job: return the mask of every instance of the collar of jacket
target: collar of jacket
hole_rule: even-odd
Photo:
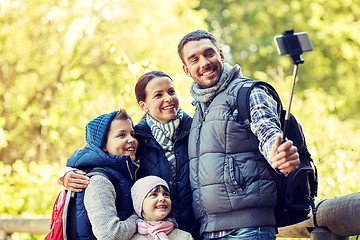
[[[178,136],[176,137],[175,141],[179,139],[184,137],[184,136],[188,135],[190,128],[192,119],[191,118],[188,114],[184,112],[183,114],[183,118],[180,123],[179,128]],[[149,126],[147,123],[145,118],[144,118],[140,120],[140,121],[134,128],[136,135],[141,135],[141,136],[153,138],[150,127]]]

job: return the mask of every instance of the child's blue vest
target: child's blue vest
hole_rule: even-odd
[[[67,162],[67,166],[77,168],[88,172],[95,168],[99,167],[105,169],[105,175],[114,185],[116,192],[116,202],[117,214],[120,220],[125,220],[134,212],[131,197],[131,188],[134,182],[134,168],[129,156],[120,157],[106,154],[100,149],[90,145],[85,146],[85,148],[81,148],[75,151],[69,158]],[[77,239],[96,239],[92,232],[92,228],[84,205],[84,198],[85,191],[76,194],[76,227]]]

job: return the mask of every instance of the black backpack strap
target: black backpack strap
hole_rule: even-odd
[[[237,120],[240,122],[243,122],[244,126],[246,130],[251,132],[250,125],[251,120],[250,116],[250,112],[249,99],[250,93],[255,84],[255,81],[251,80],[246,80],[246,82],[241,85],[237,93],[237,97],[236,102],[237,106],[238,114]],[[250,138],[251,144],[253,150],[257,150],[258,148],[258,140],[254,134],[250,134]]]
[[[246,82],[241,85],[239,90],[238,90],[236,102],[237,102],[238,116],[238,121],[243,121],[244,123],[245,128],[249,130],[250,128],[250,123],[251,119],[250,118],[250,114],[249,99],[250,93],[255,84],[255,81],[249,80],[246,81]]]
[[[240,86],[237,93],[237,97],[236,104],[237,104],[238,116],[237,120],[244,123],[244,127],[249,131],[251,131],[250,128],[251,117],[250,114],[250,105],[249,100],[251,92],[251,91],[255,86],[260,85],[265,86],[278,104],[278,109],[279,119],[280,117],[281,112],[282,108],[282,105],[279,97],[275,89],[269,84],[265,82],[252,80],[250,79],[246,79],[244,83]],[[254,149],[258,149],[258,141],[255,135],[250,133],[252,146]]]
[[[278,104],[278,109],[279,119],[282,109],[282,104],[279,96],[274,88],[269,84],[265,82],[259,81],[257,81],[249,79],[244,83],[242,85],[238,91],[237,96],[237,108],[239,112],[239,116],[238,120],[244,120],[242,121],[248,120],[250,125],[250,108],[249,99],[251,91],[255,86],[260,85],[261,85],[267,88],[267,89],[274,99]]]
[[[67,218],[66,229],[66,236],[64,233],[64,240],[77,240],[76,221],[76,192],[68,191],[68,194],[70,194],[70,199],[67,212],[70,213]]]

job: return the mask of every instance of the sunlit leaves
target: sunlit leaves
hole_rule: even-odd
[[[79,0],[55,1],[24,1],[2,1],[3,9],[0,20],[3,24],[0,36],[1,45],[0,70],[1,81],[0,92],[2,100],[1,113],[2,142],[0,150],[4,161],[10,163],[19,158],[28,162],[33,160],[64,161],[75,148],[84,144],[83,135],[86,122],[98,114],[120,108],[126,108],[136,121],[143,115],[137,105],[133,90],[137,78],[146,71],[159,69],[177,77],[182,70],[176,53],[177,42],[182,36],[179,32],[186,32],[193,29],[194,24],[200,28],[205,28],[201,13],[189,8],[188,2],[196,5],[196,1],[145,1],[103,1],[93,0],[89,1]],[[174,82],[179,80],[174,76]]]
[[[189,89],[190,81],[182,71],[180,62],[176,50],[177,44],[183,34],[196,28],[207,29],[203,19],[205,11],[196,11],[190,7],[197,5],[197,1],[190,0],[184,1],[150,0],[146,1],[94,0],[36,0],[0,0],[0,21],[1,25],[0,38],[0,114],[0,191],[0,214],[18,215],[35,214],[50,214],[52,205],[60,188],[56,183],[57,174],[60,168],[64,166],[67,158],[75,149],[85,145],[84,134],[86,122],[99,115],[120,108],[126,108],[136,124],[143,114],[138,106],[133,89],[138,77],[146,71],[161,70],[173,77],[183,107],[190,115],[193,108],[189,100]]]
[[[0,214],[49,213],[59,186],[55,183],[58,169],[63,166],[67,158],[76,148],[84,145],[84,129],[87,122],[98,115],[121,107],[126,109],[136,124],[143,114],[137,104],[133,90],[137,78],[146,71],[163,70],[173,78],[182,108],[192,116],[194,110],[189,92],[190,78],[183,73],[176,49],[178,42],[185,33],[197,29],[210,29],[217,38],[224,51],[227,61],[240,64],[245,76],[272,83],[281,95],[284,105],[288,103],[293,63],[288,56],[278,56],[272,37],[290,29],[308,32],[315,50],[302,54],[305,62],[299,69],[292,111],[302,124],[310,151],[318,166],[320,179],[319,198],[328,198],[359,191],[358,181],[360,134],[358,129],[360,100],[358,92],[360,88],[359,74],[360,56],[360,4],[351,0],[336,1],[314,0],[294,1],[276,0],[219,0],[215,1],[183,0],[139,0],[135,1],[111,0],[2,0],[0,4],[0,102],[0,191]],[[37,189],[31,192],[29,185]]]
[[[56,186],[57,172],[59,169],[59,164],[48,165],[46,164],[37,164],[33,162],[28,165],[22,161],[18,160],[13,165],[7,165],[1,162],[0,163],[0,189],[4,193],[0,195],[0,214],[15,215],[30,213],[42,214],[46,213],[49,214],[49,211],[44,212],[44,209],[50,209],[54,196],[62,188]]]

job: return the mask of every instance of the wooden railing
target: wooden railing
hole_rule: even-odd
[[[280,227],[278,237],[299,238],[309,238],[312,240],[344,240],[349,239],[349,236],[360,235],[360,193],[356,193],[348,195],[316,202],[317,213],[316,214],[316,220],[318,227],[315,227],[313,217],[303,222],[293,225],[281,228]],[[12,233],[19,232],[34,234],[45,234],[49,231],[50,223],[50,216],[37,216],[29,218],[18,218],[2,216],[0,214],[0,240],[6,240]]]
[[[45,234],[49,232],[50,228],[50,216],[44,215],[38,215],[30,217],[14,217],[4,216],[0,215],[0,240],[6,240],[13,233],[17,232],[33,234]]]
[[[303,222],[290,226],[279,229],[279,237],[305,238],[309,238],[313,240],[344,240],[351,236],[360,235],[360,193],[356,193],[352,194],[316,202],[316,206],[317,210],[316,215],[317,228],[315,229],[313,217]]]

